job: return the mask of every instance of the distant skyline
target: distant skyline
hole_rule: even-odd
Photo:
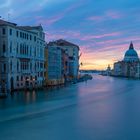
[[[112,65],[115,61],[122,60],[125,52],[128,48],[131,41],[133,41],[135,47],[140,57],[140,17],[139,13],[140,7],[140,0],[119,0],[115,1],[109,0],[51,0],[35,0],[31,1],[25,0],[0,0],[1,4],[0,5],[1,17],[12,22],[14,22],[20,25],[37,25],[42,24],[46,33],[46,40],[47,42],[58,39],[65,39],[79,45],[81,49],[82,54],[81,61],[84,65],[80,69],[104,69],[110,64]]]

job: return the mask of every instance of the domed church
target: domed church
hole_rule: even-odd
[[[124,61],[127,62],[138,62],[139,60],[139,59],[138,55],[133,46],[133,44],[131,41],[129,48],[126,52],[124,57]]]
[[[114,63],[114,70],[113,72],[114,76],[128,77],[135,78],[140,78],[140,61],[137,53],[135,49],[134,48],[133,44],[131,41],[129,48],[125,53],[124,58],[122,61],[117,61],[119,62]]]

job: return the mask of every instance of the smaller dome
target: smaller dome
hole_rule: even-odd
[[[138,55],[136,51],[134,49],[132,41],[129,48],[129,50],[127,50],[124,57],[124,61],[128,62],[139,61]]]

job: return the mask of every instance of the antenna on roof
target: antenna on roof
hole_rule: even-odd
[[[10,21],[10,18],[11,14],[9,12],[8,14],[8,21]]]
[[[39,22],[38,26],[42,26],[41,22],[40,24]]]

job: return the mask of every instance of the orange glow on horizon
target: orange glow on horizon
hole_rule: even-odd
[[[83,55],[80,60],[80,63],[81,61],[83,65],[80,66],[80,70],[105,70],[108,66],[109,65],[110,65],[112,69],[113,67],[114,62],[118,62],[116,61],[120,60],[122,59],[116,58],[116,60],[113,56],[107,57],[106,56],[104,53],[105,56],[104,57],[100,57],[104,55],[103,54],[97,53],[96,52],[96,56],[94,53],[88,53],[84,55]]]
[[[108,66],[109,65],[110,65],[112,69],[113,67],[113,63],[116,61],[110,60],[96,59],[91,60],[87,60],[87,64],[84,60],[83,58],[83,62],[81,59],[81,61],[83,65],[81,67],[80,65],[80,70],[94,70],[92,69],[97,70],[105,70]]]

